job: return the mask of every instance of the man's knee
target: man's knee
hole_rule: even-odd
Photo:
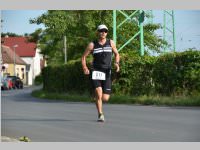
[[[108,101],[110,97],[110,95],[108,94],[103,94],[102,99],[104,101]]]
[[[96,95],[96,100],[101,100],[102,98],[102,89],[103,88],[99,87],[95,89]]]

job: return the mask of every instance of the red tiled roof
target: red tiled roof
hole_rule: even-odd
[[[3,64],[6,63],[10,64],[14,64],[14,52],[7,46],[2,45],[1,48],[1,52],[2,56]],[[25,61],[23,61],[16,53],[15,58],[16,65],[17,64],[26,65]]]
[[[35,55],[36,49],[35,51],[36,47],[36,43],[32,42],[29,42],[27,37],[3,37],[2,40],[4,45],[9,46],[13,51],[13,46],[17,44],[19,46],[15,48],[17,54],[21,57],[34,57]]]

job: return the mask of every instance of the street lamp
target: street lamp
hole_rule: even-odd
[[[14,71],[14,76],[16,76],[15,65],[16,67],[16,55],[15,48],[19,46],[17,44],[13,46],[14,52],[14,66],[13,73]]]

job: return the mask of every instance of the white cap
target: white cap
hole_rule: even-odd
[[[99,25],[97,29],[98,30],[104,29],[108,30],[107,26],[103,24],[101,25]]]

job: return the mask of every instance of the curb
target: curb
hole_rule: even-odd
[[[1,142],[21,142],[19,140],[12,138],[4,136],[1,136]]]

